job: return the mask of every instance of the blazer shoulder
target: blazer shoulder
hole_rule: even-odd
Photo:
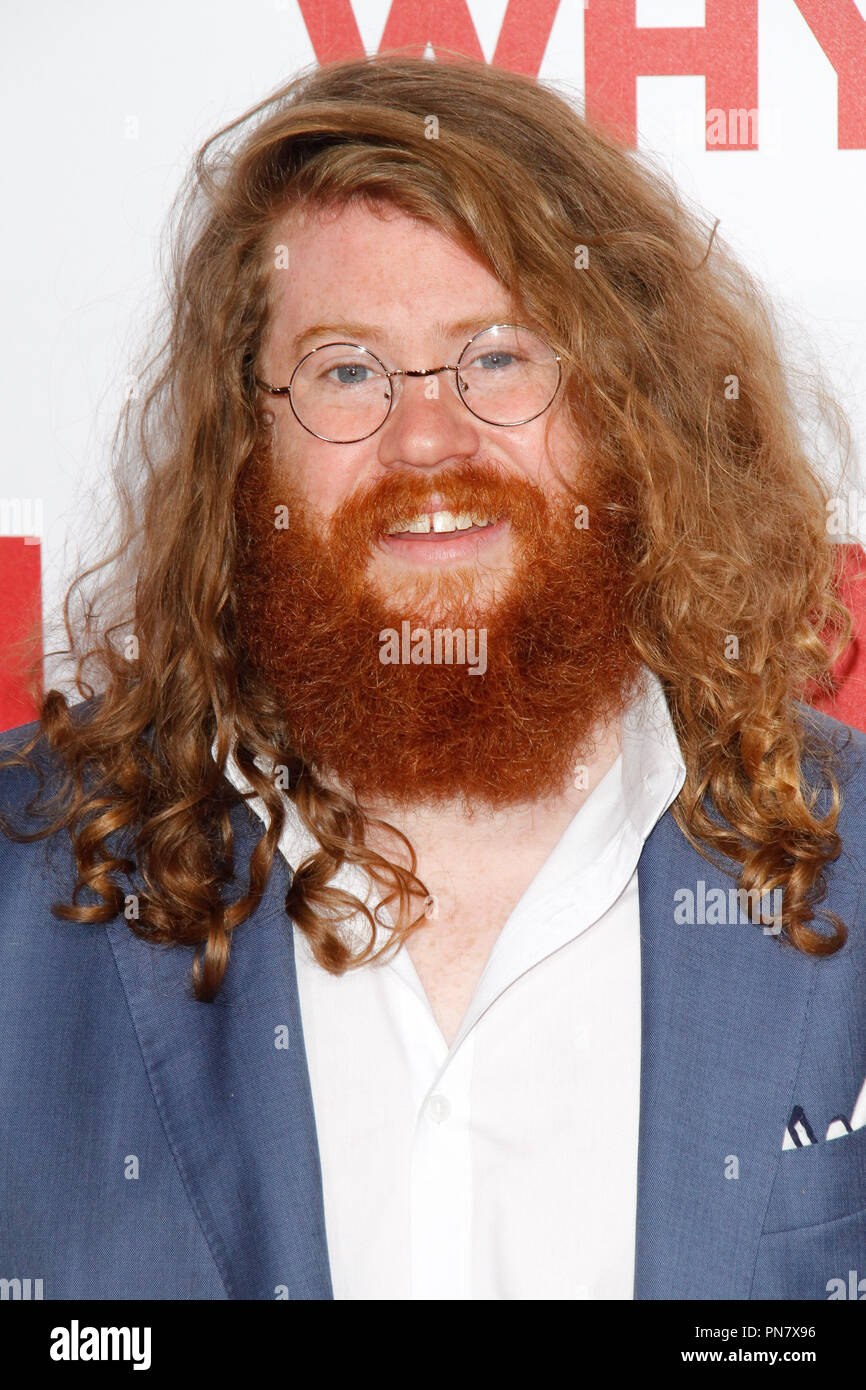
[[[842,779],[852,790],[866,792],[866,732],[839,720],[813,706],[800,703],[799,708],[802,725],[807,734],[806,760],[807,766],[814,767],[815,751],[832,750],[837,763],[837,771]]]
[[[26,818],[32,802],[51,792],[63,777],[62,760],[41,729],[41,721],[38,719],[0,733],[0,814],[14,827],[20,828],[22,818]],[[78,722],[87,722],[103,697],[95,696],[70,708],[72,719]],[[0,820],[0,845],[9,841],[2,833],[3,826]]]
[[[818,815],[826,815],[832,806],[831,791],[824,768],[820,765],[831,748],[833,755],[832,768],[837,780],[839,795],[839,815],[835,829],[841,840],[840,857],[827,867],[828,882],[837,891],[852,894],[845,910],[851,918],[849,944],[859,940],[862,951],[866,951],[866,925],[863,921],[863,891],[866,886],[866,733],[807,705],[804,709],[804,724],[817,734],[817,741],[808,738],[804,766],[807,782],[816,793],[815,808]],[[855,932],[852,924],[855,917],[860,925]]]

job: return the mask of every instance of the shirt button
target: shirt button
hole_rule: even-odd
[[[451,1106],[449,1101],[446,1096],[436,1093],[429,1098],[428,1105],[428,1111],[432,1120],[438,1124],[448,1119],[451,1113]]]

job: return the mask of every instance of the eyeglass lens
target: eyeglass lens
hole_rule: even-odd
[[[491,424],[512,425],[526,422],[545,410],[555,395],[559,380],[559,363],[550,344],[529,329],[509,326],[496,326],[477,335],[465,349],[458,362],[457,386],[464,403],[479,418]],[[349,344],[330,344],[312,352],[301,363],[292,378],[291,403],[300,422],[319,437],[335,442],[355,442],[375,432],[388,416],[393,385],[382,365],[372,353]]]

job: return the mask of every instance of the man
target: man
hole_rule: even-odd
[[[864,738],[802,703],[833,657],[820,634],[847,621],[835,592],[823,486],[806,457],[760,294],[654,176],[540,85],[478,65],[384,56],[307,75],[208,142],[180,243],[168,361],[145,395],[125,541],[129,607],[112,610],[107,585],[79,640],[81,705],[49,691],[39,723],[6,737],[3,952],[3,1273],[43,1279],[45,1297],[441,1299],[822,1298],[866,1262],[866,1134],[857,1100],[866,1070],[863,915]]]

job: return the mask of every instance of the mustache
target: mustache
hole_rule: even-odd
[[[368,487],[350,495],[334,513],[331,520],[332,530],[340,534],[348,530],[357,537],[375,541],[386,526],[397,520],[426,510],[435,495],[435,509],[454,513],[473,512],[500,517],[505,516],[512,522],[533,528],[546,518],[550,507],[543,489],[525,478],[506,477],[491,464],[465,462],[428,473],[408,471],[380,478]]]

